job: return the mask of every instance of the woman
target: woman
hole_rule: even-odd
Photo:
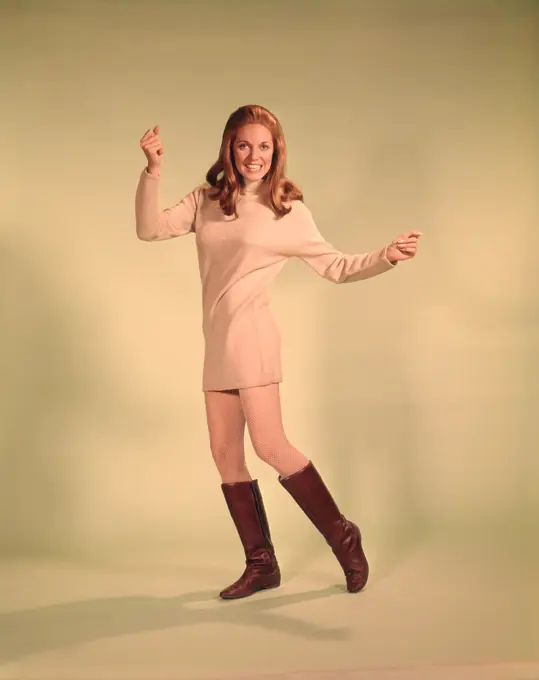
[[[247,566],[239,579],[220,593],[222,599],[234,599],[279,586],[282,580],[257,479],[252,479],[245,461],[244,439],[246,424],[256,454],[278,473],[280,482],[329,544],[344,571],[348,592],[358,592],[366,585],[369,569],[359,528],[343,516],[312,462],[289,442],[283,428],[279,388],[281,378],[280,335],[269,310],[268,287],[290,257],[299,257],[325,278],[336,283],[359,281],[382,273],[415,256],[419,232],[408,232],[389,244],[367,254],[344,255],[326,242],[317,229],[299,188],[285,177],[286,151],[283,131],[276,117],[262,106],[243,106],[231,114],[225,127],[218,159],[206,174],[207,183],[194,189],[176,205],[161,211],[159,200],[159,179],[163,147],[157,126],[145,133],[139,143],[148,161],[138,183],[135,203],[137,236],[144,241],[158,241],[195,233],[202,289],[205,353],[202,379],[211,451],[221,479],[222,492],[244,548]]]

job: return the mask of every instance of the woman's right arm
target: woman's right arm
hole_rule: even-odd
[[[173,207],[163,210],[160,206],[160,176],[161,158],[164,153],[163,145],[161,140],[159,126],[155,127],[146,131],[140,141],[140,146],[147,160],[147,166],[143,171],[140,177],[136,193],[135,201],[136,233],[139,239],[146,241],[156,241],[169,239],[187,234],[194,230],[197,205],[200,197],[200,189],[196,189]]]
[[[160,206],[160,175],[151,173],[146,167],[141,174],[136,192],[135,201],[136,233],[138,238],[144,241],[156,241],[165,240],[184,235],[194,231],[194,226],[198,201],[200,196],[200,189],[196,189],[172,207],[162,210]]]

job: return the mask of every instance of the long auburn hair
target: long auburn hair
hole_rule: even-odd
[[[246,105],[239,108],[230,115],[225,126],[218,159],[207,172],[206,180],[211,187],[207,193],[211,199],[219,201],[222,211],[228,216],[237,215],[237,204],[243,184],[243,179],[234,162],[233,147],[239,129],[248,124],[260,124],[266,127],[272,135],[274,148],[271,167],[262,180],[261,195],[263,200],[274,212],[277,217],[281,217],[289,213],[291,209],[283,204],[295,200],[303,200],[303,194],[299,188],[285,176],[286,162],[286,148],[283,130],[276,116],[261,105]]]

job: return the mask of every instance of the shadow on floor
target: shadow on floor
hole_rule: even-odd
[[[278,611],[282,607],[335,596],[343,592],[345,587],[332,587],[308,592],[275,596],[272,592],[260,593],[251,598],[233,601],[221,601],[216,599],[215,591],[201,591],[170,598],[147,596],[110,598],[71,602],[0,614],[0,661],[12,661],[28,655],[93,641],[100,639],[187,626],[215,624],[255,627],[313,640],[348,640],[351,634],[347,628],[325,628],[314,623],[298,619]]]

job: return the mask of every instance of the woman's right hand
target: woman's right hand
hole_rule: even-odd
[[[161,165],[161,157],[164,152],[163,147],[159,133],[159,126],[157,125],[152,129],[147,130],[140,141],[140,145],[147,159],[148,172],[159,169]]]

